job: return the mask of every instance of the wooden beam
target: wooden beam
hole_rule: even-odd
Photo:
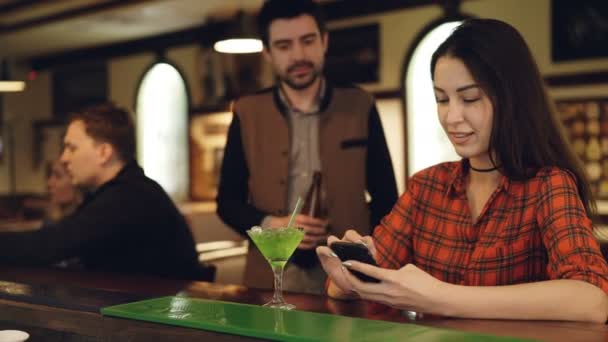
[[[26,8],[36,6],[34,5],[38,5],[42,2],[39,0],[14,0],[14,1],[2,4],[0,4],[0,14],[5,15],[9,14],[8,13],[17,11],[22,10]]]
[[[383,0],[379,1],[361,0],[351,0],[347,1],[339,1],[324,3],[322,6],[327,20],[335,20],[359,16],[363,16],[376,14],[384,12],[429,5],[443,5],[446,0]]]
[[[560,87],[586,85],[608,84],[608,70],[602,70],[600,71],[574,73],[561,75],[548,75],[544,76],[544,80],[549,87]],[[376,99],[384,99],[399,98],[403,96],[401,89],[396,88],[394,89],[389,89],[372,92]]]
[[[604,84],[608,84],[608,70],[602,70],[598,71],[586,72],[558,75],[549,75],[544,77],[546,84],[552,87],[557,87],[572,86],[583,85]]]
[[[20,21],[14,24],[6,25],[0,25],[0,34],[5,34],[28,29],[43,25],[49,24],[54,22],[73,19],[80,16],[91,15],[103,11],[115,9],[127,6],[132,6],[136,4],[150,1],[152,0],[131,0],[127,1],[121,0],[113,0],[107,2],[90,4],[82,7],[73,8],[60,12],[48,15]],[[13,11],[18,4],[11,4],[14,6],[8,8],[7,11]],[[10,4],[4,6],[9,6]]]
[[[401,98],[402,96],[402,91],[399,89],[387,89],[389,90],[373,91],[372,94],[373,94],[375,99],[390,99]]]
[[[60,65],[64,65],[84,60],[111,58],[147,51],[163,50],[176,45],[195,44],[209,45],[220,37],[224,30],[228,28],[229,20],[207,24],[203,26],[166,34],[150,38],[134,40],[127,42],[110,44],[98,47],[80,49],[49,55],[33,57],[29,61],[33,69],[40,70]],[[334,20],[381,13],[383,12],[434,4],[443,5],[445,1],[455,1],[453,0],[384,0],[380,1],[358,0],[351,0],[347,1],[339,1],[326,3],[322,5],[328,20]],[[117,2],[133,4],[133,1],[112,1],[113,6],[118,6]],[[135,0],[139,1],[151,1],[149,0]]]
[[[149,38],[135,40],[126,42],[116,43],[85,49],[80,49],[28,59],[33,70],[42,70],[59,66],[72,64],[85,61],[106,59],[146,52],[161,52],[171,47],[175,46],[191,44],[200,44],[205,46],[209,46],[228,29],[230,23],[226,21],[204,25],[200,27],[180,31],[161,35]]]

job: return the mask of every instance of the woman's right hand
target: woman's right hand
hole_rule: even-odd
[[[316,248],[316,251],[322,266],[328,276],[330,281],[328,289],[328,295],[333,298],[344,299],[357,297],[356,293],[352,292],[351,284],[345,276],[345,272],[348,272],[344,267],[341,260],[333,253],[329,247],[321,246]],[[327,245],[330,246],[334,242],[339,241],[361,243],[365,244],[369,249],[371,254],[375,257],[376,250],[373,240],[370,236],[362,236],[354,230],[348,230],[341,240],[334,236],[329,236],[327,240]]]

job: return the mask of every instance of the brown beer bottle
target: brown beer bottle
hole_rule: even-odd
[[[318,218],[322,218],[321,199],[322,195],[321,184],[321,172],[316,170],[313,174],[312,182],[305,197],[303,206],[301,212],[302,214],[313,217]]]
[[[323,218],[324,214],[322,210],[322,179],[320,171],[315,171],[312,178],[312,182],[308,190],[304,199],[304,203],[302,207],[301,214],[317,218]],[[314,249],[305,250],[298,248],[294,253],[290,261],[302,268],[310,268],[317,264],[318,260]]]

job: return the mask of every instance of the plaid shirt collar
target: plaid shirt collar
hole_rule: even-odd
[[[468,164],[468,160],[462,159],[457,165],[456,167],[452,168],[449,178],[449,185],[446,192],[446,196],[453,196],[460,197],[466,195],[466,185],[467,175],[469,171]],[[521,196],[524,190],[524,183],[516,181],[510,179],[504,175],[502,175],[499,182],[499,188],[514,197]]]

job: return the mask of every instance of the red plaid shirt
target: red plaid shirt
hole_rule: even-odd
[[[408,188],[391,211],[375,229],[373,236],[377,247],[377,261],[382,267],[397,269],[408,263],[412,263],[439,279],[450,283],[475,286],[505,285],[532,282],[550,279],[573,279],[586,281],[599,287],[608,293],[608,267],[599,250],[598,244],[592,233],[592,225],[579,198],[574,177],[568,172],[558,168],[547,168],[540,170],[534,178],[523,182],[512,181],[503,176],[497,188],[490,197],[477,220],[473,223],[466,195],[466,175],[461,162],[440,164],[417,173],[408,181]]]

